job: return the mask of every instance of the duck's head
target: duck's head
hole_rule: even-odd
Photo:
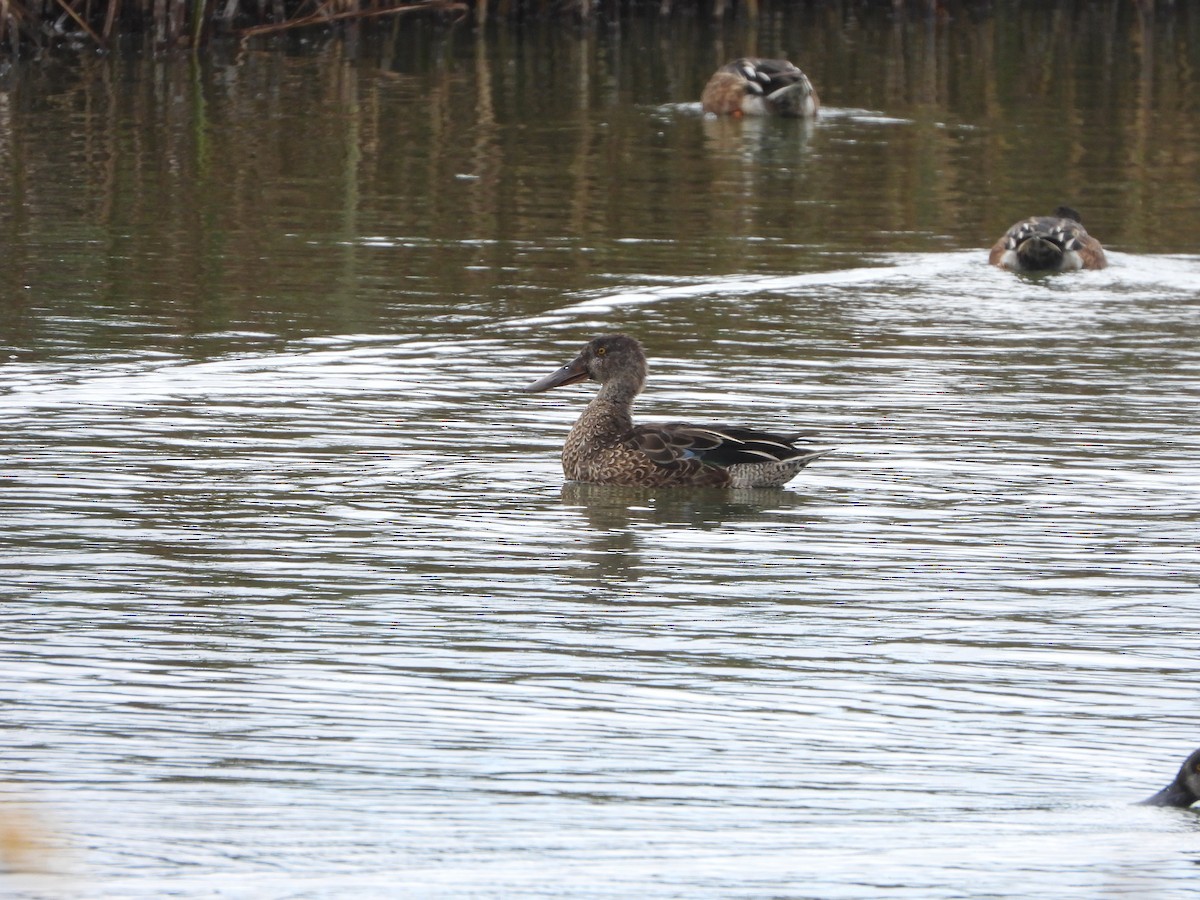
[[[555,387],[572,384],[590,379],[603,384],[616,381],[626,382],[638,390],[644,384],[647,372],[646,358],[639,341],[624,334],[613,334],[595,338],[588,343],[574,360],[543,378],[525,387],[524,392],[541,392]]]
[[[1187,808],[1200,799],[1200,750],[1195,750],[1185,761],[1171,784],[1154,795],[1140,802],[1144,805],[1165,806]]]
[[[1025,268],[1032,271],[1052,271],[1062,268],[1064,257],[1064,247],[1054,239],[1054,235],[1036,234],[1019,243],[1016,250],[1017,256]]]

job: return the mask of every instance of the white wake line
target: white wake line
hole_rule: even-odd
[[[428,337],[414,340],[395,335],[351,335],[335,338],[320,337],[295,342],[297,349],[286,351],[261,351],[213,360],[157,359],[101,369],[83,367],[68,383],[58,380],[7,385],[8,393],[0,393],[0,417],[20,415],[32,409],[70,404],[118,408],[167,400],[216,400],[259,395],[268,390],[281,396],[295,392],[299,396],[319,384],[328,389],[356,380],[375,378],[397,391],[425,389],[422,373],[437,360],[452,362],[467,350],[496,345],[497,339],[468,339],[440,340]]]
[[[878,285],[908,281],[928,283],[956,292],[965,284],[978,287],[984,278],[992,285],[1011,283],[1025,293],[1031,288],[1017,276],[988,265],[984,249],[936,253],[896,255],[893,263],[799,275],[726,278],[639,288],[585,299],[538,315],[510,319],[496,324],[517,327],[574,324],[580,317],[611,313],[620,309],[699,297],[725,301],[749,294],[810,292],[821,288]],[[1123,287],[1158,288],[1184,292],[1195,291],[1200,284],[1200,261],[1194,256],[1167,255],[1143,256],[1109,252],[1110,267],[1102,272],[1072,273],[1052,278],[1074,277],[1096,290]],[[1038,289],[1049,290],[1051,285],[1041,285]]]
[[[890,266],[863,267],[800,275],[768,276],[669,285],[616,293],[584,300],[563,308],[534,316],[505,320],[504,325],[517,326],[554,324],[594,313],[610,312],[616,309],[695,297],[732,298],[754,293],[793,292],[805,289],[897,281],[913,278],[927,279],[931,275],[962,269],[966,258],[978,255],[977,251],[967,251],[960,253],[910,257],[912,261]]]

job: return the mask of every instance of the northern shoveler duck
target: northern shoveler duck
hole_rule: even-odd
[[[709,113],[738,116],[745,115],[799,117],[814,117],[819,109],[819,98],[807,76],[789,61],[780,59],[740,58],[721,67],[709,80],[703,91],[701,99],[703,110]]]
[[[527,392],[538,392],[591,379],[599,383],[600,389],[569,432],[561,455],[565,477],[574,481],[632,486],[779,487],[792,479],[804,466],[828,452],[795,445],[796,436],[785,436],[746,428],[678,423],[633,425],[630,406],[643,388],[647,377],[647,362],[640,342],[622,333],[593,338],[573,361],[523,389]]]
[[[1079,213],[1070,207],[1063,206],[1056,209],[1051,216],[1032,217],[1014,224],[990,250],[989,263],[1016,272],[1063,271],[1106,268],[1107,260],[1101,244],[1084,230]]]
[[[1200,798],[1200,750],[1196,750],[1188,756],[1171,784],[1152,796],[1141,802],[1141,805],[1166,806],[1184,808],[1191,806]]]

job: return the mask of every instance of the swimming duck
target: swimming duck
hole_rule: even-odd
[[[1104,269],[1107,261],[1101,244],[1084,230],[1079,213],[1070,207],[1059,206],[1051,216],[1032,217],[1014,224],[990,250],[989,263],[1016,272],[1055,271],[1069,271],[1081,269]]]
[[[601,386],[567,436],[562,453],[563,474],[572,481],[633,486],[779,487],[792,479],[803,467],[831,450],[814,450],[794,444],[797,435],[785,436],[746,428],[675,423],[634,425],[630,414],[633,401],[643,388],[647,377],[647,361],[640,342],[622,333],[593,338],[573,361],[523,389],[531,393],[592,379]]]
[[[1166,806],[1185,808],[1190,806],[1200,798],[1200,750],[1196,750],[1187,757],[1172,783],[1154,795],[1141,802],[1141,805]]]
[[[785,59],[741,58],[729,63],[717,70],[704,88],[701,99],[703,110],[709,113],[738,116],[742,115],[800,117],[814,117],[819,109],[819,98],[807,76],[797,67]]]

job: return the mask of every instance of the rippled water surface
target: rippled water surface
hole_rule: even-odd
[[[189,72],[187,61],[127,61],[8,79],[0,131],[7,194],[0,398],[4,782],[0,822],[28,833],[32,851],[5,837],[0,892],[12,897],[1189,897],[1194,890],[1200,823],[1193,813],[1131,805],[1165,784],[1196,745],[1200,459],[1200,260],[1186,206],[1195,197],[1193,125],[1155,159],[1130,159],[1126,132],[1079,93],[1048,91],[1032,109],[1007,101],[1018,42],[999,23],[867,25],[783,19],[761,29],[759,52],[778,52],[799,27],[822,27],[813,75],[862,65],[862,84],[832,82],[817,125],[705,121],[688,105],[714,58],[733,54],[737,33],[704,36],[661,63],[676,79],[634,77],[661,34],[498,36],[344,60],[338,45],[240,58]],[[652,363],[638,415],[801,428],[836,449],[781,491],[649,491],[563,483],[557,449],[594,388],[582,384],[532,396],[514,390],[568,360],[593,333],[621,329],[641,337]],[[1107,271],[1024,279],[988,268],[984,250],[1013,218],[1073,200],[1111,252]],[[1125,22],[1117,42],[1159,41],[1128,111],[1170,109],[1194,72],[1189,30]],[[1036,121],[1064,115],[1088,175],[1003,190]],[[968,39],[999,48],[993,106],[979,107],[943,85]],[[956,182],[987,159],[996,177]],[[533,73],[564,92],[535,92]]]

